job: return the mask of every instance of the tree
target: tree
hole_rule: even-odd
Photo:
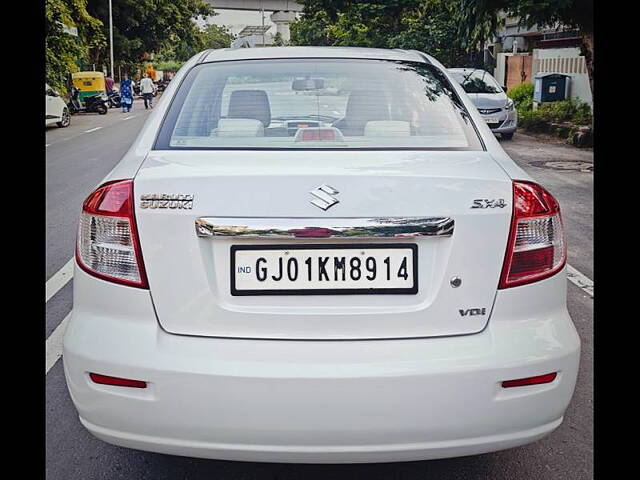
[[[77,64],[88,60],[88,53],[93,48],[99,48],[106,45],[106,40],[102,32],[102,25],[100,21],[89,14],[86,7],[86,0],[45,0],[45,36],[46,80],[48,84],[62,92],[66,92],[66,82],[67,74],[78,70]],[[64,32],[62,24],[71,27],[76,27],[78,31],[77,37]]]
[[[355,0],[300,0],[304,7],[303,16],[291,25],[291,43],[295,45],[331,45],[415,49],[422,50],[434,55],[445,64],[453,67],[466,55],[457,34],[457,26],[452,14],[457,0],[377,0],[369,2],[362,2]]]
[[[424,2],[417,8],[405,14],[402,23],[406,28],[396,35],[390,38],[389,44],[396,48],[413,49],[429,53],[446,66],[454,67],[466,64],[468,55],[463,43],[458,35],[458,27],[454,18],[456,6],[455,2],[438,0],[429,0]]]
[[[200,30],[193,20],[199,16],[213,15],[213,8],[202,0],[115,0],[113,4],[113,21],[114,55],[118,62],[124,65],[126,69],[136,68],[145,56],[158,51],[168,45],[198,45],[200,40]],[[94,16],[102,21],[104,34],[108,35],[109,17],[108,1],[100,0],[88,0],[87,10]],[[93,59],[97,64],[99,59],[108,56],[108,49],[104,48],[95,48],[92,52]]]
[[[164,68],[157,67],[161,70],[177,70],[176,65],[180,65],[197,53],[203,50],[210,49],[228,48],[235,37],[230,33],[226,27],[213,24],[208,24],[206,27],[198,31],[196,38],[192,41],[180,40],[176,37],[175,41],[169,42],[157,52],[154,58],[154,62],[159,62],[167,67]]]
[[[280,32],[278,32],[274,35],[273,40],[273,44],[276,46],[285,46],[286,44]]]
[[[234,39],[234,37],[226,27],[213,24],[208,24],[201,33],[202,45],[203,49],[212,49],[229,48]]]

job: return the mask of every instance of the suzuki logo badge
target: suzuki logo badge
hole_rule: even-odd
[[[316,197],[309,202],[325,211],[340,201],[332,196],[336,195],[340,192],[330,186],[326,184],[324,184],[309,192],[312,196]]]

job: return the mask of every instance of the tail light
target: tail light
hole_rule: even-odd
[[[77,241],[76,258],[79,266],[88,273],[96,277],[116,283],[146,289],[148,285],[137,232],[133,208],[133,180],[120,180],[105,183],[88,196],[83,204]]]
[[[548,277],[556,273],[563,268],[566,261],[566,247],[559,206],[554,197],[542,187],[536,183],[516,180],[513,184],[513,215],[509,240],[499,286],[502,289],[531,283]]]

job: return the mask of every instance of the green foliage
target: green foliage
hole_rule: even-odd
[[[504,6],[498,6],[498,4],[509,3],[510,0],[459,0],[457,8],[454,15],[458,26],[458,32],[464,47],[468,49],[479,49],[483,47],[485,42],[493,37],[499,28],[503,25],[503,21],[498,14],[500,9],[504,9]]]
[[[46,78],[47,83],[62,93],[66,93],[66,78],[67,74],[78,70],[78,63],[87,62],[90,49],[106,46],[106,40],[101,30],[102,26],[101,22],[89,14],[86,7],[87,0],[45,0],[45,44]],[[63,27],[58,22],[78,29],[78,36],[73,36],[63,31]]]
[[[580,101],[574,98],[570,98],[565,100],[541,104],[536,110],[530,110],[518,111],[519,115],[518,121],[520,126],[526,130],[534,132],[547,132],[557,134],[564,137],[568,136],[572,130],[571,126],[580,125],[591,125],[593,118],[591,108],[588,104]],[[559,126],[554,126],[551,124],[563,124],[566,123],[571,124],[567,127]]]
[[[331,1],[327,0],[300,0],[304,7],[303,16],[291,25],[291,45],[348,46],[415,49],[431,53],[447,66],[455,66],[462,63],[466,55],[457,36],[457,26],[452,14],[456,7],[457,0],[378,0],[367,2],[352,0]]]
[[[193,21],[195,17],[213,15],[212,7],[202,0],[118,0],[113,3],[113,21],[114,55],[116,62],[125,66],[125,70],[135,69],[148,54],[161,51],[165,47],[171,47],[178,57],[188,57],[196,53],[202,39],[200,30]],[[87,10],[94,16],[102,21],[104,34],[108,37],[109,17],[108,2],[103,0],[88,0]],[[98,64],[102,58],[108,60],[109,54],[107,46],[93,50],[93,61]]]
[[[232,35],[226,27],[213,24],[208,24],[201,33],[201,42],[202,49],[214,49],[229,48],[234,39],[234,35]]]
[[[281,33],[279,32],[278,32],[274,35],[273,40],[274,47],[275,46],[284,46],[287,44],[286,43],[282,37]]]
[[[167,61],[154,62],[154,66],[156,70],[163,71],[175,71],[179,70],[184,63],[183,61],[171,60],[165,60]]]
[[[530,110],[522,112],[518,111],[518,125],[525,130],[532,132],[547,132],[549,127],[549,122],[544,112],[539,109],[534,110]]]
[[[304,15],[299,19],[290,24],[290,43],[293,45],[324,46],[331,45],[331,40],[328,36],[328,28],[331,23],[327,13],[322,10],[315,11],[309,10],[308,12],[305,5]]]
[[[389,44],[390,48],[414,49],[429,53],[446,66],[451,67],[461,66],[467,63],[468,56],[458,35],[456,22],[453,14],[457,8],[454,2],[438,0],[423,1],[416,9],[408,11],[403,17],[401,25],[403,29],[400,33],[390,38]]]
[[[533,102],[534,84],[526,82],[519,85],[508,90],[507,95],[510,98],[514,101],[515,106],[519,113],[532,110]]]
[[[589,125],[593,123],[593,112],[589,104],[582,102],[576,108],[576,110],[573,115],[573,122],[577,124],[584,125]]]
[[[198,31],[196,37],[191,41],[182,40],[174,43],[169,43],[160,49],[153,58],[154,64],[160,70],[166,70],[173,71],[178,69],[183,63],[194,55],[206,49],[217,49],[230,47],[234,37],[226,27],[220,26],[213,24],[209,24],[203,29]]]

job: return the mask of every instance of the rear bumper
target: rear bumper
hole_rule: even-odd
[[[295,462],[364,462],[403,461],[469,455],[512,447],[540,439],[559,425],[574,390],[579,360],[579,338],[565,308],[546,310],[538,304],[537,313],[522,315],[529,305],[546,296],[563,295],[567,284],[563,273],[536,284],[499,292],[490,322],[483,332],[466,336],[402,340],[349,341],[286,341],[202,338],[167,334],[157,325],[148,292],[111,285],[78,272],[76,297],[82,295],[83,283],[98,281],[112,294],[127,299],[126,313],[101,314],[100,299],[94,299],[95,311],[76,305],[64,342],[64,366],[68,387],[83,424],[97,437],[116,445],[177,455],[234,460]],[[131,389],[93,384],[87,372],[149,381],[147,389]],[[550,384],[503,389],[500,381],[559,371],[558,377]]]

